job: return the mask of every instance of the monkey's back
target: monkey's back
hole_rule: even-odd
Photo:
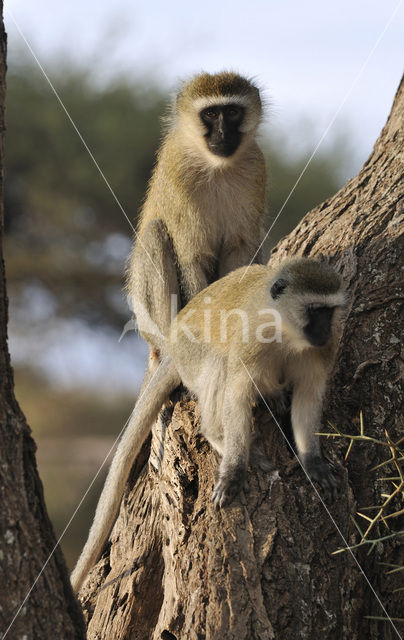
[[[242,328],[239,323],[243,313],[248,309],[248,322],[257,317],[260,307],[269,305],[269,285],[272,272],[267,266],[254,264],[249,267],[241,267],[213,283],[194,297],[178,315],[173,321],[170,334],[170,342],[171,348],[174,352],[176,348],[175,342],[178,332],[182,331],[182,326],[187,327],[200,346],[199,348],[203,348],[203,343],[209,343],[210,347],[220,353],[227,353],[231,342],[238,342],[236,334],[240,334],[239,338],[242,339]],[[229,322],[224,333],[223,321]],[[189,338],[188,344],[191,351],[193,341]]]

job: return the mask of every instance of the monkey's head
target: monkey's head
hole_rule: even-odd
[[[284,327],[282,332],[293,348],[300,349],[310,347],[325,347],[335,336],[335,332],[345,300],[340,276],[330,267],[311,259],[301,258],[296,258],[283,263],[274,276],[270,286],[270,294],[274,305],[281,314]]]
[[[176,99],[176,121],[187,135],[188,140],[211,157],[213,165],[218,160],[231,159],[248,140],[254,137],[262,114],[262,105],[258,88],[247,79],[233,72],[222,72],[215,74],[203,73],[196,76],[183,86]]]

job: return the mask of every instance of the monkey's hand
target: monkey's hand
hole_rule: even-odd
[[[330,464],[325,461],[321,456],[317,455],[305,458],[302,463],[310,478],[321,486],[327,498],[331,498],[335,500],[337,496],[337,482]]]
[[[213,491],[212,499],[216,507],[223,507],[229,504],[237,494],[239,494],[245,483],[247,474],[247,466],[243,464],[240,464],[234,467],[227,467],[222,470],[221,468],[219,474],[219,479]]]

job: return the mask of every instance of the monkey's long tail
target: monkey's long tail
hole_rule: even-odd
[[[71,581],[74,591],[78,592],[89,571],[98,559],[109,534],[114,523],[125,485],[134,462],[163,404],[167,400],[170,393],[180,384],[181,380],[171,358],[165,357],[143,394],[139,399],[133,411],[127,428],[119,444],[111,465],[106,481],[97,506],[93,523],[90,530],[87,542],[71,575]]]

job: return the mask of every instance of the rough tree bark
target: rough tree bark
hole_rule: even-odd
[[[302,472],[291,457],[278,430],[263,407],[256,410],[255,426],[262,436],[263,446],[279,471],[271,476],[250,469],[248,486],[238,502],[217,512],[210,501],[217,468],[217,457],[198,433],[193,403],[177,392],[173,399],[173,413],[167,424],[164,457],[160,471],[154,461],[160,435],[155,428],[151,443],[146,443],[133,471],[108,547],[80,595],[88,623],[88,639],[254,640],[310,638],[388,640],[399,637],[391,623],[364,618],[385,615],[350,554],[330,555],[344,543]],[[381,437],[385,427],[393,439],[398,436],[402,391],[399,385],[400,355],[400,312],[403,296],[400,263],[403,222],[403,187],[401,157],[403,141],[404,87],[401,83],[389,118],[366,165],[336,195],[306,215],[295,231],[279,243],[271,255],[274,263],[287,255],[326,255],[345,278],[350,298],[348,314],[324,416],[346,433],[356,433],[359,414],[363,409],[366,433]],[[330,507],[333,518],[350,544],[358,540],[350,516],[359,507],[376,504],[381,488],[370,468],[383,459],[377,446],[354,445],[347,464],[342,463],[348,443],[327,440],[323,445],[340,470],[340,495]],[[361,549],[355,554],[390,616],[402,617],[400,610],[399,574],[387,575],[380,562],[404,563],[400,537],[382,544],[369,556]]]
[[[13,378],[7,346],[7,304],[3,256],[0,244],[0,479],[0,637],[10,640],[47,640],[53,638],[79,640],[85,638],[85,627],[80,607],[72,592],[66,564],[58,546],[20,611],[20,607],[56,544],[56,539],[45,507],[42,484],[39,479],[35,458],[35,446],[22,413],[14,397]],[[3,145],[5,101],[6,41],[3,22],[1,17],[0,38],[0,241],[3,233]],[[1,1],[0,6],[1,16],[3,5]]]

